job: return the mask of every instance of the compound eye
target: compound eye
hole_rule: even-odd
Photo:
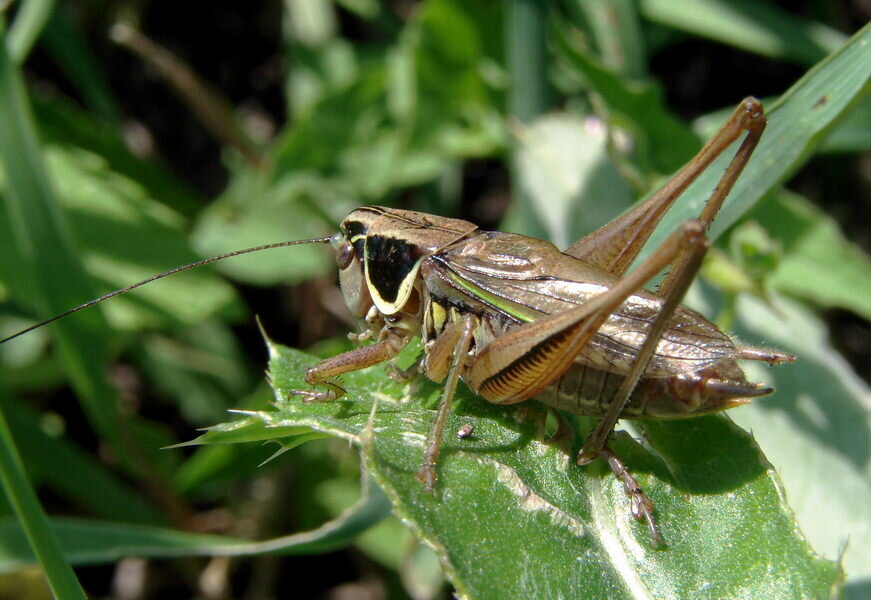
[[[337,244],[335,248],[336,256],[336,261],[338,268],[344,270],[349,266],[355,257],[355,253],[352,244],[345,240]]]

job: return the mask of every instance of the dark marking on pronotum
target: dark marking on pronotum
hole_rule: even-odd
[[[412,245],[401,239],[377,235],[369,235],[366,239],[366,265],[369,282],[377,291],[380,296],[385,302],[392,303],[397,300],[400,287],[414,267],[419,257],[419,251]]]

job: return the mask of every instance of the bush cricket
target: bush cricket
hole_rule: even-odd
[[[741,346],[704,317],[679,305],[708,247],[706,233],[757,144],[767,123],[760,102],[753,98],[745,98],[720,130],[684,168],[649,199],[562,251],[546,241],[510,233],[483,231],[470,222],[411,211],[373,206],[355,209],[342,221],[338,233],[330,237],[275,243],[228,253],[177,268],[97,298],[1,340],[1,344],[62,317],[173,273],[244,253],[299,244],[330,243],[335,253],[341,289],[349,311],[364,324],[362,333],[349,336],[362,345],[309,367],[304,380],[314,388],[290,392],[304,402],[336,400],[345,393],[337,378],[344,373],[391,361],[417,335],[424,347],[414,369],[444,386],[417,477],[427,492],[435,489],[439,453],[446,420],[460,379],[476,394],[494,404],[512,404],[533,398],[554,409],[601,418],[576,459],[582,465],[603,457],[625,488],[634,518],[645,520],[655,545],[663,542],[653,517],[653,504],[607,442],[619,418],[680,419],[732,408],[774,390],[746,379],[736,360],[743,359],[777,363],[794,360],[793,356],[774,350]],[[669,207],[712,161],[743,135],[743,140],[700,215],[683,223],[669,238],[631,272],[626,272]],[[668,266],[668,272],[655,293],[642,287]]]

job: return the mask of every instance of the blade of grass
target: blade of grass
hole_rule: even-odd
[[[14,64],[20,65],[24,62],[43,29],[51,16],[55,4],[54,0],[27,0],[22,2],[13,24],[10,28],[6,45]]]
[[[166,528],[119,522],[64,518],[53,518],[50,523],[46,520],[47,532],[59,538],[67,560],[74,564],[107,564],[124,557],[245,556],[262,554],[297,555],[324,553],[347,546],[358,536],[390,515],[391,506],[382,490],[364,474],[360,499],[336,518],[312,530],[260,541],[252,541],[226,536],[193,533]],[[23,542],[20,527],[9,519],[0,518],[0,573],[18,570],[34,560]],[[63,598],[71,598],[75,596],[57,596]]]
[[[647,75],[647,64],[644,45],[639,22],[638,7],[636,3],[628,0],[590,0],[571,5],[581,10],[595,38],[599,56],[607,67],[631,80],[641,80]]]
[[[761,55],[805,65],[812,65],[840,47],[846,40],[844,35],[820,23],[791,14],[769,3],[743,0],[642,0],[640,7],[644,16],[653,21],[744,49]]]
[[[709,236],[713,241],[733,224],[770,189],[786,179],[800,165],[832,128],[868,94],[871,74],[871,23],[853,36],[844,46],[811,69],[775,102],[767,105],[768,126],[748,166],[742,173],[710,231]],[[685,192],[662,221],[637,260],[641,260],[684,220],[699,213],[733,153],[727,149]]]
[[[165,524],[165,517],[142,497],[142,491],[126,482],[68,439],[49,435],[39,426],[38,415],[24,403],[11,397],[4,407],[7,420],[16,437],[18,451],[27,466],[29,475],[35,486],[47,489],[81,508],[91,515],[113,520],[144,524]],[[82,485],[83,480],[87,482],[87,486]]]
[[[23,529],[34,554],[39,561],[55,597],[66,599],[80,598],[84,600],[86,597],[71,567],[64,558],[60,545],[51,528],[49,522],[28,482],[22,463],[16,449],[2,409],[7,399],[0,395],[0,476],[5,494],[11,505]]]
[[[82,97],[87,106],[103,119],[116,125],[121,123],[121,116],[108,82],[101,71],[97,60],[83,35],[73,25],[67,11],[59,10],[52,17],[47,24],[41,41],[46,50],[57,63],[61,70]]]
[[[508,96],[508,118],[524,123],[545,111],[549,105],[549,87],[546,75],[547,69],[546,33],[548,4],[534,0],[511,0],[506,7],[506,61],[511,80]],[[520,184],[517,150],[512,152],[512,188],[513,202],[503,223],[506,229],[537,237],[546,236],[546,231],[537,216],[531,199]]]
[[[40,152],[35,127],[22,79],[6,50],[6,31],[0,21],[0,124],[0,163],[6,174],[4,201],[11,225],[16,255],[7,262],[16,266],[6,273],[14,299],[38,316],[45,318],[94,297],[58,204]],[[121,441],[114,394],[103,375],[106,358],[105,325],[98,311],[85,311],[74,317],[60,321],[51,330],[56,335],[60,357],[93,427],[112,444],[119,457],[127,463],[127,453]]]

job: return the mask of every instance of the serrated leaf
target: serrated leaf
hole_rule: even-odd
[[[224,423],[207,428],[205,433],[190,441],[175,445],[174,447],[183,447],[195,445],[214,445],[261,441],[271,441],[277,439],[285,439],[303,435],[308,436],[311,432],[310,428],[299,426],[284,426],[271,424],[261,411],[234,411],[240,414],[250,415],[242,419]]]
[[[533,401],[514,407],[491,406],[462,389],[448,421],[440,462],[437,497],[424,494],[415,478],[434,411],[430,408],[440,394],[439,386],[420,380],[403,387],[376,371],[349,374],[344,382],[349,393],[336,402],[307,404],[286,400],[289,391],[306,387],[300,376],[314,360],[299,352],[271,344],[270,377],[276,390],[277,410],[259,415],[270,426],[302,426],[347,439],[363,448],[367,466],[394,505],[394,512],[439,554],[443,568],[461,596],[478,598],[533,597],[691,597],[702,588],[711,596],[829,597],[841,580],[838,566],[816,556],[798,532],[777,478],[749,436],[722,416],[646,426],[650,441],[644,447],[622,435],[616,446],[658,507],[656,512],[669,547],[654,550],[646,529],[632,519],[623,489],[601,464],[582,469],[574,465],[565,449],[542,442],[542,412]],[[475,427],[471,438],[459,439],[452,433],[465,423]]]

